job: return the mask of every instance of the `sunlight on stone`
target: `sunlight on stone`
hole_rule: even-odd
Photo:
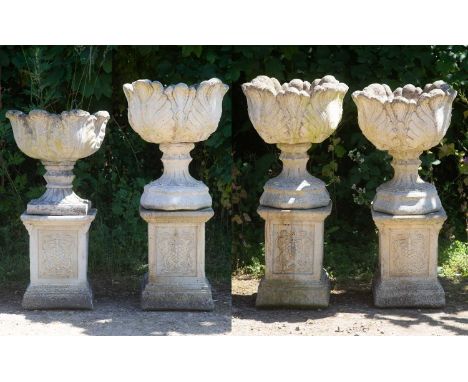
[[[112,319],[110,317],[109,319],[105,319],[97,320],[94,322],[101,324],[112,323]]]
[[[204,321],[200,323],[201,326],[208,327],[214,326],[216,325],[212,322],[211,322]]]
[[[311,185],[310,184],[310,183],[305,180],[303,180],[297,188],[297,191],[301,191],[304,188]]]

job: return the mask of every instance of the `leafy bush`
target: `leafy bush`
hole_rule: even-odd
[[[468,278],[468,243],[456,240],[455,240],[446,245],[442,246],[442,249],[440,255],[441,271],[441,275],[446,277],[450,279]]]

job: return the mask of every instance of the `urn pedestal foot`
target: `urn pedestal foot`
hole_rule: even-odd
[[[303,210],[282,210],[268,207],[260,206],[258,212],[265,221],[265,276],[259,287],[256,303],[257,307],[285,307],[306,309],[324,307],[329,306],[330,282],[322,267],[323,261],[323,247],[324,221],[331,212],[331,202],[327,207]]]
[[[309,157],[306,151],[311,147],[310,143],[300,144],[279,144],[277,145],[281,152],[280,158],[283,163],[283,170],[278,176],[267,181],[264,187],[264,191],[260,198],[260,205],[280,209],[314,209],[327,206],[330,202],[329,194],[323,181],[311,175],[306,168]]]
[[[163,152],[162,161],[164,165],[164,173],[160,178],[146,185],[140,200],[141,207],[147,210],[161,210],[168,211],[191,210],[199,210],[212,206],[212,201],[208,187],[201,181],[194,179],[189,172],[189,164],[192,159],[189,152],[194,148],[194,143],[166,143],[159,146],[161,151]]]
[[[30,283],[23,298],[23,308],[28,309],[93,309],[92,292],[87,279],[88,244],[88,233],[90,225],[96,215],[96,210],[91,210],[89,214],[80,216],[50,216],[22,214],[21,219],[29,233],[30,239],[29,243],[30,249]]]
[[[213,210],[209,208],[196,211],[159,211],[140,208],[140,215],[148,224],[148,273],[144,278],[141,304],[143,310],[192,310],[211,311],[214,307],[210,286],[205,276],[205,224],[213,215]]]
[[[374,304],[379,307],[428,307],[433,308],[445,306],[445,294],[437,278],[438,235],[446,216],[444,209],[436,212],[424,215],[389,215],[372,210],[372,216],[379,230],[379,266],[374,279],[373,286]]]

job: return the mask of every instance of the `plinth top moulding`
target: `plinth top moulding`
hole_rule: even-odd
[[[402,159],[418,157],[423,151],[429,149],[438,144],[445,134],[449,126],[451,118],[452,103],[458,93],[450,86],[441,80],[425,86],[423,90],[410,84],[398,88],[392,92],[389,86],[382,84],[372,84],[360,91],[356,91],[351,95],[358,108],[358,122],[363,133],[379,150],[388,150],[393,157]]]
[[[331,135],[337,127],[342,117],[342,107],[343,99],[348,89],[347,85],[338,81],[333,76],[328,75],[320,79],[315,79],[312,83],[296,79],[281,85],[276,78],[272,78],[262,75],[249,82],[242,85],[243,91],[247,98],[249,116],[255,128],[265,142],[270,143],[283,143],[287,144],[306,143],[320,143]]]
[[[128,119],[131,126],[145,141],[156,143],[191,143],[206,140],[216,129],[220,120],[222,111],[222,100],[229,87],[216,77],[196,85],[189,86],[183,83],[164,87],[159,81],[138,80],[130,84],[124,84],[123,89],[128,102]]]
[[[65,111],[58,115],[42,110],[33,110],[28,114],[15,110],[6,112],[6,117],[10,120],[13,130],[15,140],[19,148],[30,157],[44,161],[55,162],[74,161],[91,155],[99,149],[105,137],[106,125],[110,117],[108,112],[100,111],[93,114],[80,110]]]

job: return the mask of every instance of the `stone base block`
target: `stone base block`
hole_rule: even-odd
[[[39,309],[78,309],[89,310],[93,309],[93,298],[92,291],[88,283],[81,285],[29,285],[24,295],[22,303],[23,308],[32,310]]]
[[[209,283],[206,279],[202,282],[196,283],[166,284],[151,284],[147,282],[147,278],[145,278],[144,286],[142,291],[141,304],[143,310],[182,310],[205,311],[210,311],[214,309],[214,305],[212,297],[211,288]]]
[[[379,230],[379,265],[378,270],[374,278],[373,289],[375,305],[379,307],[442,307],[445,303],[444,291],[437,278],[438,235],[446,216],[444,210],[424,215],[391,215],[373,211],[372,216]]]
[[[147,210],[141,207],[140,214],[144,220],[148,222],[148,273],[144,281],[141,304],[144,310],[195,310],[208,311],[214,308],[210,286],[205,276],[205,224],[213,215],[213,210],[209,208],[195,211],[165,211]]]
[[[96,210],[92,210],[88,215],[66,216],[54,216],[22,214],[21,219],[29,233],[30,277],[30,283],[23,299],[23,307],[27,309],[93,309],[92,294],[87,278],[88,244],[88,234],[90,225],[96,214]]]
[[[260,282],[256,303],[257,308],[296,308],[300,309],[323,308],[329,306],[330,288],[330,281],[324,270],[322,272],[322,278],[318,281],[296,281],[292,280],[264,279]]]
[[[404,307],[437,308],[445,306],[445,292],[437,279],[421,280],[406,280],[392,279],[383,281],[380,277],[374,278],[373,287],[374,304],[378,307]]]

